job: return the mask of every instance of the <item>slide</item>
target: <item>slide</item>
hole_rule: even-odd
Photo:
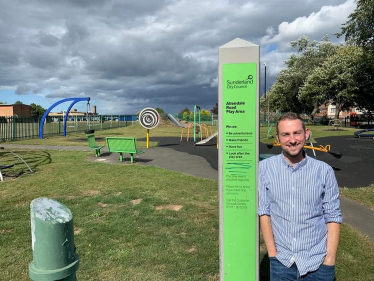
[[[187,126],[182,125],[173,115],[169,114],[167,114],[167,117],[178,127],[184,128]]]
[[[205,144],[215,137],[216,136],[218,135],[218,131],[217,131],[211,135],[207,138],[202,140],[201,141],[194,144],[195,145],[201,145]]]
[[[373,137],[374,139],[374,133],[374,129],[365,129],[357,131],[354,133],[355,137]],[[373,133],[365,133],[367,132],[373,132]]]

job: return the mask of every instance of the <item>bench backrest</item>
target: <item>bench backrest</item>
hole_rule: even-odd
[[[137,149],[136,148],[136,142],[134,137],[106,137],[106,143],[108,151],[115,152],[131,152],[136,153]]]
[[[94,134],[89,134],[87,135],[89,147],[93,147],[97,146],[95,139]]]

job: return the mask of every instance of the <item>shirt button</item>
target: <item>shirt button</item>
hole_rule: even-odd
[[[293,207],[295,207],[294,203],[292,206]]]
[[[293,241],[296,241],[296,238],[294,238]]]

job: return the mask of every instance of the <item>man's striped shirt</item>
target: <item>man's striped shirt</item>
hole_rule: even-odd
[[[293,166],[287,162],[284,156],[281,154],[264,160],[260,162],[258,183],[259,199],[258,216],[267,215],[271,217],[271,221],[277,253],[276,258],[287,267],[291,267],[295,263],[301,275],[318,269],[326,255],[327,223],[331,222],[342,223],[342,217],[339,205],[339,189],[333,169],[325,163],[307,156],[303,161]]]

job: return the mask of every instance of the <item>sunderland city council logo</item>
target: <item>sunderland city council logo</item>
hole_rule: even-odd
[[[240,80],[227,80],[227,81],[226,85],[227,89],[244,89],[248,87],[248,85],[253,84],[253,74],[252,76],[251,74],[247,76],[246,79]]]

